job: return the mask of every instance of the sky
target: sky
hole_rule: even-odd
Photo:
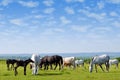
[[[120,0],[0,0],[0,54],[9,53],[70,53],[89,52],[120,52]]]

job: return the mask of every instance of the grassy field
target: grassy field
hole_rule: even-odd
[[[89,73],[88,70],[88,65],[86,64],[85,63],[86,69],[81,67],[77,67],[75,70],[67,68],[65,68],[61,71],[57,70],[59,69],[55,70],[49,70],[43,71],[45,70],[39,70],[39,74],[35,76],[31,74],[33,73],[32,72],[29,68],[29,64],[27,67],[27,73],[26,71],[27,75],[25,77],[23,74],[23,68],[21,67],[18,68],[18,75],[16,76],[14,76],[14,71],[7,71],[7,70],[6,66],[5,61],[0,61],[0,80],[103,80],[101,79],[106,80],[120,80],[120,69],[115,69],[115,66],[113,66],[110,68],[110,72],[102,72],[100,68],[98,66],[98,72],[97,74],[94,70],[93,73]]]

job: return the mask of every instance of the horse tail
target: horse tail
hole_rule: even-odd
[[[63,63],[63,58],[61,56],[61,66]]]
[[[63,59],[64,58],[60,57],[60,64],[63,69]]]

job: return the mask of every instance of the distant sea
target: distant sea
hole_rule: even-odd
[[[42,57],[48,55],[48,56],[55,55],[59,55],[63,57],[67,57],[74,56],[80,58],[90,58],[96,55],[108,54],[111,58],[113,58],[120,57],[120,52],[94,52],[92,53],[40,53],[38,54]],[[18,53],[14,54],[16,53],[12,54],[8,53],[10,54],[0,54],[0,59],[27,59],[31,57],[32,55],[32,53],[26,53],[16,54]]]

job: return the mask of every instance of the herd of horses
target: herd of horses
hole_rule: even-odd
[[[41,58],[39,54],[34,54],[31,56],[32,57],[26,60],[23,60],[9,59],[6,60],[7,68],[7,70],[13,70],[14,72],[15,77],[18,73],[17,69],[20,65],[21,66],[24,68],[24,75],[26,75],[26,68],[29,63],[30,63],[30,69],[32,69],[32,74],[36,75],[37,74],[38,74],[39,67],[41,70],[44,66],[44,70],[48,70],[50,65],[50,69],[53,70],[53,65],[55,65],[54,69],[54,71],[59,64],[59,70],[63,69],[65,65],[66,66],[73,67],[74,70],[77,66],[80,66],[78,65],[84,66],[84,60],[76,60],[76,58],[74,57],[67,57],[63,58],[62,56],[57,55],[49,56],[45,56]],[[92,72],[93,70],[93,65],[95,65],[95,69],[97,73],[97,66],[101,66],[100,67],[102,70],[103,72],[104,70],[102,66],[104,64],[107,71],[109,72],[109,67],[113,64],[115,64],[118,69],[118,67],[119,61],[116,59],[112,59],[114,60],[110,59],[110,57],[108,55],[104,54],[105,55],[96,56],[92,57],[92,58],[89,64],[89,72]]]

